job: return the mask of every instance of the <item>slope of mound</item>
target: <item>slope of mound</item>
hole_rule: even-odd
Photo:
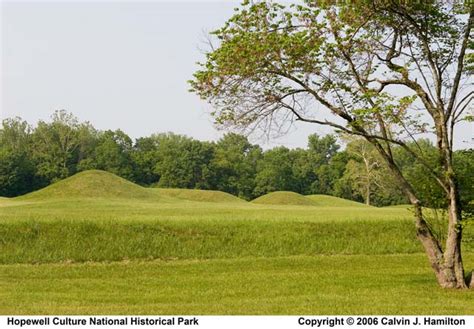
[[[365,204],[354,201],[341,198],[327,195],[321,195],[315,194],[317,195],[311,195],[305,196],[305,197],[313,202],[316,206],[323,207],[370,207]]]
[[[154,188],[157,192],[159,196],[167,197],[182,200],[202,202],[227,203],[240,203],[247,202],[235,196],[225,192],[217,191],[204,190],[190,189],[166,188]]]
[[[400,204],[396,205],[392,205],[384,207],[385,208],[398,208],[407,209],[413,207],[411,204]]]
[[[150,198],[156,197],[155,193],[147,189],[133,183],[114,174],[105,171],[95,170],[88,170],[74,175],[50,185],[42,189],[25,195],[20,197],[22,199],[43,199],[57,197],[88,197],[95,198],[106,197],[129,198]]]
[[[11,199],[6,197],[0,197],[0,206],[1,206],[5,205],[9,203]]]
[[[300,194],[294,192],[284,191],[279,191],[275,192],[272,192],[257,198],[251,201],[252,202],[257,204],[280,205],[295,205],[314,206],[316,205],[313,201]]]

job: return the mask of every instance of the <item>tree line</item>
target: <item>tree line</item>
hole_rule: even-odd
[[[247,137],[229,132],[216,142],[200,141],[186,136],[169,133],[159,133],[133,140],[121,130],[98,130],[87,122],[81,122],[72,114],[63,110],[54,112],[49,121],[40,121],[34,126],[19,118],[4,119],[0,131],[0,196],[13,197],[36,190],[81,171],[92,169],[106,170],[143,186],[220,190],[248,200],[273,191],[292,191],[303,194],[327,194],[379,206],[406,203],[406,198],[393,181],[377,152],[370,143],[356,137],[328,135],[322,137],[315,134],[309,136],[306,148],[291,149],[281,146],[266,150],[250,142]],[[395,157],[405,175],[416,188],[426,206],[442,207],[446,204],[441,189],[420,164],[401,148],[394,148]],[[461,199],[466,203],[474,199],[474,149],[454,151],[455,165],[460,176]],[[439,164],[436,149],[429,140],[418,140],[416,147],[422,150],[425,159],[435,167]],[[341,149],[341,141],[347,146]]]

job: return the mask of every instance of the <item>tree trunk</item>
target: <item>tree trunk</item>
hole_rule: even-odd
[[[443,271],[442,270],[443,255],[441,247],[439,243],[433,234],[423,217],[422,208],[419,201],[415,198],[410,200],[414,207],[416,232],[417,237],[422,244],[427,255],[431,266],[435,274],[438,284],[442,287],[448,287],[447,281]]]
[[[461,240],[462,232],[459,223],[460,218],[450,204],[449,213],[448,237],[446,243],[446,249],[443,255],[442,249],[439,243],[432,233],[429,227],[423,217],[422,212],[422,208],[419,202],[412,202],[415,209],[415,218],[416,222],[417,236],[424,248],[436,277],[439,285],[444,288],[453,288],[464,289],[468,287],[466,282],[461,254]]]
[[[370,198],[371,188],[371,173],[369,161],[368,157],[363,156],[367,177],[366,196],[366,204],[370,206],[370,202],[371,202]]]
[[[465,280],[461,252],[461,240],[462,232],[460,224],[461,216],[459,205],[459,197],[457,193],[457,188],[454,179],[454,174],[449,177],[450,182],[449,211],[449,216],[448,237],[446,243],[446,250],[444,254],[439,242],[434,235],[423,216],[422,208],[420,200],[416,196],[415,191],[411,185],[405,178],[399,169],[391,158],[387,156],[379,144],[375,143],[374,145],[378,150],[387,163],[390,170],[397,179],[405,195],[407,196],[414,208],[416,230],[416,234],[424,249],[439,285],[444,288],[456,288],[463,289],[468,287]]]
[[[462,219],[459,204],[459,197],[454,179],[450,176],[449,180],[449,189],[450,193],[449,197],[448,214],[448,232],[444,257],[444,270],[447,276],[456,288],[467,288],[467,284],[465,280],[463,263],[461,253],[462,228],[461,221]]]
[[[366,190],[366,204],[370,206],[370,201],[371,203],[370,196],[371,193],[370,188],[370,183],[369,183]]]
[[[461,219],[458,204],[458,198],[454,197],[451,201],[449,207],[449,212],[448,235],[446,243],[446,249],[444,254],[438,241],[433,234],[426,221],[424,220],[420,203],[416,198],[410,200],[415,209],[415,217],[417,233],[417,237],[422,244],[428,257],[429,261],[437,279],[439,285],[444,288],[454,288],[463,289],[468,288],[464,275],[464,271],[461,253],[461,244],[462,230],[459,224]]]
[[[441,163],[444,168],[444,172],[446,189],[446,194],[448,202],[448,232],[446,242],[445,251],[443,257],[443,271],[446,278],[447,287],[454,288],[464,289],[468,287],[464,273],[463,263],[461,253],[462,227],[461,222],[462,220],[458,187],[453,167],[452,150],[450,149],[449,136],[446,128],[444,116],[442,115],[436,119],[437,140]]]

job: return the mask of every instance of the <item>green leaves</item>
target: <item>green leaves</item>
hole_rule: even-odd
[[[267,130],[276,129],[296,118],[301,121],[313,121],[322,117],[317,109],[324,107],[332,114],[344,119],[349,127],[371,128],[372,133],[380,133],[380,116],[392,130],[393,135],[402,138],[426,131],[426,124],[414,124],[420,117],[417,110],[422,102],[426,112],[433,111],[434,104],[448,104],[448,100],[443,98],[453,85],[447,76],[453,69],[460,50],[459,41],[466,26],[466,19],[457,15],[458,7],[440,3],[413,3],[359,2],[344,4],[306,2],[287,6],[264,1],[255,3],[245,2],[223,26],[212,33],[219,41],[191,80],[192,91],[211,103],[215,109],[213,115],[219,127],[236,127],[252,130],[256,128]],[[466,57],[467,72],[472,70],[472,50]],[[473,49],[473,43],[469,41],[469,49]],[[336,125],[336,119],[328,125]]]

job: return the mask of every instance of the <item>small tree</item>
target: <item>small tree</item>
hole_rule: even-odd
[[[350,159],[346,167],[345,175],[352,181],[353,185],[363,198],[367,205],[371,205],[371,197],[374,193],[376,189],[383,189],[384,185],[384,173],[382,169],[382,160],[375,148],[371,144],[364,140],[356,139],[348,143],[347,148],[347,152],[354,159]]]
[[[453,147],[455,126],[465,115],[474,97],[471,84],[467,84],[469,70],[464,66],[472,45],[471,30],[474,23],[474,7],[472,3],[463,6],[438,2],[357,1],[344,5],[333,5],[329,2],[319,3],[308,1],[301,5],[292,5],[287,8],[277,3],[259,2],[251,5],[247,0],[220,30],[213,32],[221,44],[207,54],[207,59],[191,82],[192,90],[214,105],[216,122],[221,127],[261,128],[267,131],[276,126],[280,132],[284,125],[296,120],[330,126],[346,133],[364,137],[376,150],[414,208],[417,235],[425,250],[440,286],[452,288],[467,288],[461,255],[462,219],[457,177],[453,165]],[[403,174],[394,159],[392,149],[395,144],[402,147],[423,165],[441,188],[447,200],[449,221],[444,249],[432,233],[423,216],[421,203],[413,187]],[[441,171],[434,170],[417,147],[409,144],[419,133],[433,133],[436,143]]]

